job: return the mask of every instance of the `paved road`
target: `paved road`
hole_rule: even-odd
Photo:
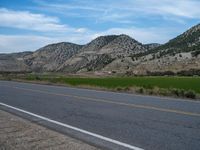
[[[88,138],[86,134],[81,136],[77,131],[69,131],[65,128],[61,128],[60,132],[64,132],[86,141],[89,139],[91,143],[110,148],[112,148],[112,141],[108,144],[110,139],[114,140],[116,145],[118,140],[120,147],[117,149],[128,148],[122,144],[124,143],[130,145],[132,149],[140,148],[150,150],[171,150],[175,149],[188,150],[197,150],[200,146],[200,102],[185,100],[179,100],[147,96],[142,96],[127,94],[91,90],[75,88],[56,86],[41,85],[4,81],[0,81],[0,104],[6,104],[13,107],[22,109],[29,112],[75,127],[96,135],[100,135],[104,137],[107,143],[101,139],[99,142],[97,137],[92,137],[92,135]],[[5,109],[5,106],[0,106],[0,108]],[[54,129],[59,127],[57,125]]]

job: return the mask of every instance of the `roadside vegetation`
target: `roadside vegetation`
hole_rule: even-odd
[[[72,76],[50,75],[27,74],[26,74],[26,75],[12,75],[1,76],[2,79],[13,80],[22,80],[31,81],[39,83],[40,82],[45,83],[58,84],[74,86],[92,88],[103,89],[107,90],[106,89],[114,91],[127,92],[131,92],[143,94],[168,96],[179,97],[194,99],[198,99],[200,94],[200,77],[186,77],[170,76],[172,77],[164,76],[154,76],[132,77],[80,77]]]

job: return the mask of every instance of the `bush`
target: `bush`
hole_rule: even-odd
[[[173,95],[180,97],[180,96],[183,97],[185,96],[185,91],[181,89],[172,89],[171,92]]]
[[[196,93],[195,92],[191,90],[187,91],[180,89],[172,89],[171,92],[172,94],[178,97],[184,97],[194,99],[196,98]]]
[[[200,69],[191,69],[189,70],[184,70],[177,72],[177,75],[182,76],[191,76],[196,75],[200,76]]]
[[[154,87],[152,85],[148,84],[144,85],[143,84],[143,88],[148,89],[153,89]]]
[[[186,91],[185,93],[185,97],[193,99],[197,98],[196,97],[196,93],[195,92],[190,90],[191,91]]]
[[[197,57],[200,53],[200,49],[199,51],[195,51],[191,53],[192,55],[192,57]]]
[[[179,96],[179,90],[177,89],[172,89],[171,91],[173,95]]]
[[[147,71],[147,75],[152,76],[165,76],[163,75],[174,76],[175,74],[175,73],[171,71],[157,72],[153,72]]]
[[[144,88],[139,88],[137,91],[137,92],[142,94],[143,92],[144,94]]]
[[[41,80],[41,79],[38,75],[37,77],[36,75],[35,80]]]
[[[125,87],[124,90],[126,91],[130,91],[130,88],[129,87]]]
[[[118,91],[122,91],[122,88],[121,87],[117,87],[116,90]]]

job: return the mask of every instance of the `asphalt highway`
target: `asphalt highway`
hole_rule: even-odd
[[[68,134],[74,137],[104,149],[135,149],[158,150],[174,150],[178,149],[185,150],[196,150],[200,148],[200,102],[196,101],[148,96],[143,96],[130,94],[110,92],[67,87],[34,84],[9,81],[0,81],[0,108],[21,115],[25,114],[30,116],[29,119],[35,121],[42,122],[44,126],[47,126],[64,134]]]

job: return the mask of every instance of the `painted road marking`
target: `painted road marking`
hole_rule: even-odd
[[[35,92],[51,95],[61,96],[75,98],[79,100],[83,100],[99,102],[107,103],[112,104],[124,106],[132,107],[136,108],[152,110],[164,112],[174,113],[182,115],[195,116],[200,117],[200,114],[198,113],[196,113],[184,111],[173,109],[169,109],[157,107],[151,106],[146,105],[134,104],[119,102],[115,102],[111,100],[105,99],[94,98],[90,97],[82,96],[67,94],[55,93],[47,91],[37,90],[33,89],[23,88],[14,86],[10,87],[12,86],[6,86],[12,88],[19,89],[27,91]]]
[[[57,125],[71,129],[75,131],[76,131],[92,136],[105,141],[121,146],[127,148],[134,150],[144,150],[144,149],[131,145],[115,140],[107,137],[105,137],[101,135],[87,131],[70,125],[59,122],[46,117],[35,114],[19,108],[8,105],[4,103],[0,103],[0,105],[1,105],[8,108],[13,109],[18,111],[35,117],[46,121],[52,123],[53,123]]]
[[[151,106],[136,104],[125,103],[121,102],[115,102],[110,100],[94,98],[83,96],[74,95],[68,94],[52,93],[52,92],[37,90],[31,89],[27,89],[23,88],[15,87],[16,88],[24,90],[30,90],[28,91],[38,92],[46,94],[61,96],[77,98],[77,99],[81,100],[85,99],[84,100],[100,102],[108,103],[113,104],[119,105],[132,107],[146,109],[154,110],[158,111],[174,113],[185,115],[194,116],[196,116],[200,117],[200,114],[196,113],[188,112],[172,109],[168,109],[162,108]]]

